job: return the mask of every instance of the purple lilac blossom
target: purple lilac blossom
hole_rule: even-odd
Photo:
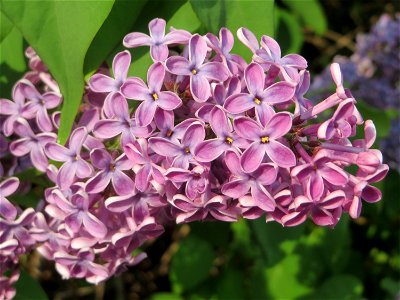
[[[165,20],[155,19],[149,23],[150,34],[132,33],[125,36],[124,45],[128,47],[149,46],[154,63],[148,71],[147,81],[127,75],[130,67],[130,54],[126,50],[117,54],[112,65],[113,79],[103,65],[85,87],[82,105],[67,144],[61,146],[56,140],[60,114],[57,106],[61,100],[57,85],[33,50],[28,50],[32,72],[13,88],[13,101],[2,99],[0,111],[1,173],[9,176],[32,167],[44,172],[52,183],[44,192],[44,199],[36,209],[30,208],[23,210],[13,204],[13,192],[21,193],[30,184],[11,177],[0,182],[0,267],[11,272],[11,276],[0,275],[0,295],[14,295],[12,285],[18,278],[17,265],[19,256],[35,248],[46,258],[55,261],[56,268],[63,278],[83,278],[96,285],[146,258],[146,253],[132,256],[142,245],[162,234],[166,224],[215,220],[233,222],[242,217],[248,219],[264,218],[288,226],[296,226],[309,218],[319,226],[335,226],[344,212],[355,218],[359,218],[363,203],[375,203],[381,199],[381,192],[371,184],[382,180],[388,171],[380,151],[372,148],[376,138],[376,128],[371,120],[363,120],[357,108],[357,101],[345,87],[347,82],[338,64],[332,64],[330,70],[333,86],[325,98],[315,105],[307,99],[310,79],[305,59],[295,54],[281,55],[279,44],[270,37],[263,36],[260,43],[248,29],[240,28],[237,33],[240,41],[254,54],[250,62],[231,52],[234,41],[229,29],[221,29],[219,39],[209,33],[205,37],[174,29],[165,35]],[[130,108],[125,97],[142,102],[136,110]],[[169,46],[178,44],[184,48],[175,48],[171,57]],[[357,167],[353,174],[347,170],[351,165]]]

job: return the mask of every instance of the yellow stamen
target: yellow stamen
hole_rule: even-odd
[[[269,141],[269,137],[267,136],[263,136],[265,137],[261,137],[261,142],[264,143],[268,143]]]
[[[197,70],[196,69],[192,69],[191,71],[193,75],[196,75],[197,74]]]
[[[190,153],[190,148],[187,147],[184,149],[185,153]]]
[[[226,143],[231,144],[232,144],[234,140],[230,137],[226,137]]]
[[[258,105],[262,104],[261,103],[261,100],[257,98],[254,98],[254,102]]]
[[[158,93],[153,93],[152,96],[155,101],[159,99],[158,95],[156,94]]]

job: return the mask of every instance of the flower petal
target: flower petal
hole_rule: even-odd
[[[163,38],[165,34],[165,30],[166,24],[165,20],[164,20],[160,18],[156,18],[151,21],[150,22],[148,26],[150,35],[153,39],[153,41],[157,41],[158,42],[162,41]]]
[[[309,178],[307,182],[307,193],[309,194],[309,198],[313,200],[319,200],[323,193],[325,189],[322,177],[317,174],[315,174]]]
[[[96,124],[93,130],[94,135],[99,138],[103,139],[107,139],[112,138],[120,134],[123,129],[121,122],[118,120],[101,120],[96,123]]]
[[[151,37],[143,33],[138,32],[134,32],[126,35],[123,40],[123,45],[128,48],[133,48],[141,46],[150,46],[152,42],[152,41]]]
[[[53,160],[58,161],[64,162],[70,160],[71,158],[70,151],[68,151],[68,149],[54,142],[51,142],[45,145],[45,151],[48,157]]]
[[[201,142],[204,141],[205,135],[205,131],[204,126],[203,124],[199,122],[195,122],[188,127],[182,139],[182,144],[190,148],[190,150],[194,151],[196,146]]]
[[[150,54],[153,61],[158,62],[162,62],[166,60],[168,58],[169,52],[168,46],[163,44],[159,44],[161,45],[152,45],[150,48]]]
[[[240,41],[254,53],[255,53],[256,50],[259,49],[259,44],[258,40],[254,34],[249,30],[246,28],[242,27],[237,30],[237,35]]]
[[[191,33],[185,30],[179,30],[173,29],[175,30],[172,30],[165,36],[163,40],[164,44],[187,44],[189,41],[192,35]]]
[[[120,170],[116,169],[113,174],[112,179],[112,184],[116,193],[119,195],[125,195],[130,194],[134,191],[135,185],[131,178],[126,174]]]
[[[296,165],[296,158],[294,154],[290,149],[279,142],[278,142],[274,140],[270,140],[269,143],[265,144],[266,146],[266,152],[270,159],[275,163],[281,167],[284,168],[292,167]]]
[[[127,76],[131,62],[131,56],[129,51],[125,50],[116,54],[113,60],[112,67],[112,71],[113,69],[114,76],[117,82],[117,84],[122,83],[127,77]]]
[[[254,108],[255,105],[254,98],[252,95],[244,93],[238,93],[240,94],[235,94],[230,96],[225,100],[224,107],[225,110],[232,114],[239,114],[244,112],[252,108]]]
[[[217,136],[221,138],[225,138],[230,135],[233,130],[232,125],[230,121],[227,117],[223,109],[218,106],[215,106],[212,110],[210,114],[210,124],[213,131]]]
[[[325,180],[332,184],[340,186],[344,186],[348,181],[348,176],[346,172],[341,168],[331,162],[328,162],[318,169],[318,171]]]
[[[249,91],[253,96],[260,97],[264,90],[265,79],[265,75],[264,71],[262,67],[256,63],[252,63],[248,65],[248,66],[245,70],[245,75],[244,75],[247,87]]]
[[[163,91],[158,94],[158,100],[156,100],[156,102],[161,109],[165,110],[170,111],[175,109],[182,105],[182,101],[177,94],[174,93],[169,91]]]
[[[96,73],[90,78],[88,83],[90,88],[92,91],[101,93],[108,92],[117,91],[119,90],[114,79],[106,75],[98,73]]]
[[[82,219],[83,223],[83,225],[88,232],[90,234],[95,237],[102,238],[107,234],[107,229],[105,225],[96,217],[93,214],[89,213],[85,213]]]
[[[195,154],[195,159],[201,162],[209,162],[213,161],[221,155],[225,150],[229,148],[229,146],[222,140],[218,138],[219,139],[213,139],[202,142],[196,147]]]
[[[294,87],[291,83],[285,82],[277,82],[268,87],[262,94],[262,100],[268,103],[269,104],[273,105],[286,102],[290,100],[294,95],[295,91],[295,85]]]
[[[86,178],[91,176],[93,172],[93,168],[92,167],[89,163],[82,159],[78,159],[76,162],[77,165],[76,174],[77,177],[83,179],[81,178]]]
[[[248,140],[255,141],[259,141],[262,133],[261,131],[261,127],[258,123],[251,119],[246,117],[239,117],[234,120],[234,128],[237,134],[241,137]]]
[[[199,73],[203,76],[211,80],[221,81],[225,81],[229,76],[229,71],[222,63],[216,62],[209,62],[202,65],[199,69]]]
[[[278,172],[278,168],[273,164],[272,164],[265,163],[260,165],[260,166],[252,175],[260,185],[268,185],[272,184],[276,180]]]
[[[192,75],[190,68],[190,64],[188,60],[186,58],[179,56],[173,56],[169,58],[168,58],[165,63],[166,67],[170,73],[178,75]]]
[[[180,154],[181,152],[181,147],[164,138],[159,138],[155,137],[149,139],[149,144],[153,151],[162,156],[166,156],[173,157]]]
[[[93,177],[87,181],[85,188],[86,192],[93,194],[95,194],[104,191],[105,189],[108,185],[110,181],[112,174],[109,172],[104,171],[100,171]]]
[[[129,99],[140,100],[149,100],[151,99],[150,92],[147,86],[143,81],[142,79],[135,77],[131,77],[133,78],[128,78],[121,87],[120,89],[122,93],[125,97]]]
[[[204,102],[208,100],[208,99],[211,95],[211,91],[210,84],[207,79],[207,78],[199,74],[190,77],[190,89],[193,97],[195,101],[200,102]]]
[[[285,112],[279,112],[272,116],[272,117],[266,126],[267,130],[266,129],[266,133],[270,138],[275,139],[279,138],[283,136],[288,132],[289,132],[292,126],[292,118],[290,114]]]
[[[250,147],[245,150],[241,158],[240,162],[243,169],[246,173],[254,172],[260,165],[264,157],[266,146],[257,142],[253,142],[250,146]]]
[[[156,92],[158,93],[161,89],[164,82],[165,72],[165,68],[162,63],[158,62],[150,66],[150,67],[147,74],[147,81],[150,93],[151,92]]]
[[[250,188],[250,184],[247,180],[239,179],[240,180],[235,180],[225,183],[222,187],[221,192],[225,195],[232,198],[237,199],[245,195],[246,195]]]
[[[259,185],[253,185],[251,189],[251,193],[254,199],[257,206],[265,211],[270,212],[274,211],[276,206],[274,199],[271,195],[263,186]]]
[[[144,127],[148,125],[152,122],[157,108],[157,103],[156,105],[155,101],[150,100],[146,100],[141,103],[137,108],[135,114],[135,118],[137,122],[137,123],[140,127]]]
[[[207,45],[206,41],[203,37],[198,34],[194,34],[191,38],[189,42],[189,60],[197,69],[203,63],[206,57],[207,53]]]

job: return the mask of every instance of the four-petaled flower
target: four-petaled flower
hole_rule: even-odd
[[[121,90],[124,96],[130,99],[140,100],[143,102],[136,108],[135,117],[139,126],[146,126],[150,124],[154,117],[156,110],[158,107],[164,110],[171,111],[177,108],[182,104],[182,100],[174,93],[169,91],[161,91],[163,85],[165,74],[165,69],[162,63],[158,62],[150,66],[147,76],[148,87],[140,78],[128,78],[121,88]]]
[[[264,127],[252,119],[245,117],[239,117],[235,119],[234,126],[235,130],[239,136],[252,142],[250,146],[245,150],[241,158],[241,165],[245,172],[254,172],[260,165],[264,158],[265,154],[275,163],[282,168],[292,167],[296,165],[296,158],[292,150],[278,141],[281,137],[288,133],[292,126],[292,120],[289,113],[281,112],[272,116],[270,120],[266,123]]]
[[[188,127],[183,136],[181,143],[173,142],[163,138],[154,137],[149,139],[149,144],[153,151],[160,155],[174,158],[172,164],[173,167],[188,169],[189,167],[189,163],[192,161],[196,147],[200,143],[204,140],[205,136],[204,125],[199,122],[195,122]]]
[[[119,195],[125,195],[131,193],[134,189],[135,184],[129,176],[123,172],[132,169],[133,163],[129,160],[125,154],[120,155],[119,157],[115,159],[104,149],[98,149],[91,151],[90,155],[93,166],[99,170],[96,175],[87,182],[85,190],[89,193],[98,193],[104,190],[109,184],[111,182],[115,192]]]
[[[240,160],[239,156],[235,151],[229,150],[225,156],[225,161],[228,168],[232,174],[230,181],[224,184],[221,190],[223,194],[233,198],[238,199],[246,195],[250,190],[253,198],[257,206],[263,210],[270,212],[275,210],[275,202],[273,197],[265,187],[265,186],[270,185],[276,180],[278,172],[277,168],[274,164],[268,163],[263,163],[253,172],[249,173],[245,173],[240,166]]]
[[[33,132],[28,122],[23,119],[19,119],[15,124],[15,131],[21,138],[15,141],[10,144],[10,152],[14,155],[20,157],[29,154],[31,161],[35,168],[45,173],[48,165],[48,160],[45,153],[44,148],[48,143],[56,141],[57,135],[51,132],[47,132],[36,134]]]
[[[113,60],[112,67],[114,78],[100,73],[94,74],[90,79],[88,83],[91,90],[95,92],[104,93],[116,92],[120,91],[121,86],[126,80],[131,61],[131,56],[129,51],[125,50],[125,51],[120,52],[115,56]]]
[[[86,178],[92,175],[93,169],[91,165],[85,160],[80,155],[82,147],[88,134],[86,127],[79,127],[72,132],[69,141],[69,149],[54,142],[46,143],[45,151],[48,157],[56,161],[64,162],[57,175],[57,182],[58,186],[64,189],[69,187],[74,181],[75,174],[79,178]]]
[[[245,148],[248,144],[246,140],[240,137],[235,133],[233,132],[233,128],[231,122],[227,117],[224,111],[219,106],[215,106],[210,114],[210,124],[213,131],[217,137],[200,143],[196,148],[195,153],[195,157],[198,161],[205,162],[209,162],[214,160],[222,154],[229,149],[233,148],[234,149]]]
[[[139,127],[136,123],[135,119],[131,118],[130,115],[128,106],[127,101],[118,91],[114,93],[110,94],[107,100],[110,102],[114,116],[113,118],[101,120],[97,122],[93,130],[94,136],[104,139],[109,139],[121,134],[121,145],[123,146],[136,140],[137,137],[148,137],[153,130],[152,126]]]
[[[226,99],[224,107],[229,113],[236,114],[242,113],[252,108],[255,108],[258,117],[261,122],[270,119],[274,112],[272,105],[283,103],[289,100],[293,97],[296,88],[291,84],[287,82],[278,82],[266,88],[265,88],[265,75],[261,66],[255,63],[252,63],[246,68],[244,76],[249,93],[239,93],[232,95]]]
[[[229,77],[229,71],[221,62],[210,62],[203,64],[207,54],[207,44],[204,38],[197,34],[189,40],[189,60],[184,57],[176,56],[171,57],[166,60],[166,66],[169,72],[178,75],[190,76],[190,90],[194,99],[199,102],[205,102],[211,95],[211,90],[209,80],[224,81]]]
[[[272,38],[264,35],[261,39],[261,49],[256,50],[254,60],[259,63],[266,67],[266,70],[272,66],[279,69],[283,77],[289,82],[298,83],[299,79],[298,71],[302,70],[307,68],[307,61],[301,56],[297,54],[289,54],[281,58],[281,50],[279,44]]]
[[[123,42],[124,46],[128,48],[133,48],[141,46],[150,46],[150,55],[154,61],[165,61],[167,58],[169,53],[167,45],[174,44],[187,44],[191,36],[190,32],[183,30],[177,30],[173,29],[165,36],[165,30],[166,24],[165,20],[157,18],[153,20],[149,23],[149,30],[150,36],[143,33],[136,32],[130,33],[124,37]]]

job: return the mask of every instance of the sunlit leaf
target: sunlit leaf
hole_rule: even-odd
[[[14,84],[22,77],[24,73],[27,68],[27,66],[24,54],[24,43],[23,38],[18,29],[14,27],[8,35],[4,39],[0,44],[0,83],[1,87],[0,92],[0,97],[2,97],[10,99],[11,95],[11,91]]]
[[[122,45],[122,39],[137,20],[147,0],[126,1],[122,0],[116,0],[109,15],[102,25],[90,46],[86,55],[84,67],[84,73],[86,74],[94,72],[100,65],[110,54],[117,45]]]
[[[11,31],[13,27],[13,25],[11,21],[3,14],[5,13],[0,12],[0,44],[4,39]]]
[[[249,29],[259,38],[263,35],[274,36],[274,19],[273,14],[274,4],[274,0],[252,1],[211,0],[207,1],[197,0],[190,0],[194,10],[207,31],[218,34],[220,28],[225,27],[229,28],[235,36],[238,28],[245,27]],[[252,54],[249,49],[248,49],[238,41],[237,41],[232,52],[242,55],[245,59],[250,59]]]
[[[1,1],[1,9],[15,26],[19,29],[24,37],[35,50],[47,66],[59,85],[64,98],[59,135],[60,142],[64,143],[67,139],[82,97],[84,83],[83,76],[83,64],[86,53],[94,37],[112,8],[114,1],[49,1],[39,2],[27,1]]]

